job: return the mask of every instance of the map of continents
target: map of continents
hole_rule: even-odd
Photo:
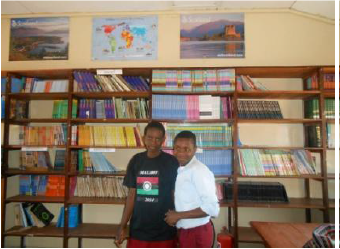
[[[158,20],[156,16],[152,16],[148,17],[128,18],[93,18],[93,37],[92,56],[93,60],[144,60],[157,59],[157,48],[158,40],[157,36],[158,26]]]

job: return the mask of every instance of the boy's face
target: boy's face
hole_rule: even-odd
[[[158,152],[161,148],[162,145],[165,139],[165,137],[162,132],[162,131],[156,128],[149,128],[146,133],[146,134],[143,138],[144,143],[146,147],[147,151],[154,152]]]
[[[196,152],[196,148],[192,139],[186,138],[178,138],[175,143],[174,146],[174,155],[177,159],[182,167],[183,166],[185,165],[192,159]]]

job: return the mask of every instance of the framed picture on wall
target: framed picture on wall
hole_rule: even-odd
[[[68,60],[69,44],[69,17],[43,17],[41,18],[15,18],[11,19],[10,36],[10,42],[9,61],[21,61],[44,60]]]
[[[210,14],[182,14],[180,18],[181,25],[180,30],[180,55],[181,59],[204,58],[245,58],[245,46],[244,23],[244,13],[221,13],[216,14],[212,13]]]
[[[157,59],[158,45],[158,16],[147,16],[145,17],[108,18],[93,18],[92,45],[92,60],[153,60]]]

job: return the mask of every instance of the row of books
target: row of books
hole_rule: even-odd
[[[18,78],[12,77],[11,80],[11,93],[42,93],[63,92],[67,92],[68,90],[68,80],[66,79],[41,79],[28,77],[24,77]]]
[[[68,226],[69,228],[73,228],[77,227],[80,223],[81,222],[81,218],[78,204],[73,204],[68,206]],[[57,227],[61,228],[64,227],[65,213],[65,208],[61,206],[60,210],[56,226]]]
[[[281,111],[280,106],[278,101],[265,101],[243,100],[239,100],[238,103],[238,117],[244,119],[283,119],[283,116]]]
[[[108,172],[108,173],[117,172],[118,170],[105,156],[103,153],[99,152],[90,152],[87,150],[79,150],[75,151],[71,151],[71,172]]]
[[[232,156],[233,154],[231,150],[203,150],[195,154],[196,158],[207,166],[212,172],[215,176],[227,175],[231,175],[232,173]],[[163,150],[169,154],[173,154],[173,150]]]
[[[98,177],[88,176],[79,176],[75,177],[72,177],[70,181],[70,196],[87,197],[105,197],[122,198],[126,198],[128,194],[128,188],[123,185],[123,177],[113,176]]]
[[[284,185],[278,182],[265,182],[245,181],[236,182],[238,190],[237,193],[237,198],[240,202],[244,201],[249,202],[271,202],[288,203],[289,201],[287,193]],[[233,199],[233,182],[228,180],[229,181],[221,181],[217,182],[216,186],[219,200],[223,200],[232,201]]]
[[[327,123],[326,126],[327,140],[327,144],[328,148],[335,148],[335,124],[333,124]]]
[[[27,119],[29,116],[29,101],[25,100],[11,99],[10,106],[10,115],[9,115],[11,119]]]
[[[166,139],[163,146],[169,147],[173,147],[173,141],[178,133],[184,130],[188,130],[192,132],[196,135],[196,143],[198,147],[225,147],[232,146],[232,125],[228,124],[219,125],[215,124],[207,125],[195,125],[189,124],[175,125],[164,123],[166,130]]]
[[[147,99],[142,98],[132,99],[113,98],[111,99],[100,100],[92,99],[80,99],[79,104],[78,117],[81,118],[117,118],[140,119],[147,119],[149,116],[149,109],[148,107],[149,103]]]
[[[156,95],[158,94],[152,96],[152,119],[171,119],[188,120],[211,119],[228,119],[232,118],[232,97],[223,97],[207,95]]]
[[[306,100],[305,105],[305,117],[307,118],[318,119],[320,118],[319,103],[319,99],[309,99],[311,100]],[[335,117],[335,99],[327,98],[325,98],[324,105],[324,112],[325,118],[332,119],[336,118]]]
[[[307,125],[309,126],[305,126],[306,136],[306,146],[311,147],[315,147],[320,148],[322,145],[321,133],[321,129],[320,125]]]
[[[262,83],[255,79],[253,79],[248,75],[239,75],[241,76],[236,76],[236,80],[237,88],[238,91],[255,91],[257,90],[264,91],[268,90]]]
[[[53,197],[58,196],[62,197],[65,196],[65,176],[39,175],[19,175],[19,195],[36,196],[48,196]]]
[[[74,79],[74,92],[128,92],[145,91],[149,91],[149,85],[146,79],[140,76],[126,76],[111,74],[113,75],[97,75],[90,72],[82,71],[73,71]]]
[[[41,145],[45,146],[54,145],[66,145],[67,139],[67,124],[60,124],[62,125],[44,126],[26,126],[12,125],[10,130],[11,134],[11,145]]]
[[[218,91],[235,91],[235,69],[211,69],[209,70],[152,70],[152,91],[167,91],[190,92],[195,92]]]
[[[64,170],[65,166],[65,160],[66,150],[59,150],[59,149],[55,151],[53,164],[51,161],[51,156],[49,151],[21,151],[20,154],[20,168],[24,170]]]
[[[68,100],[54,100],[53,105],[52,118],[61,119],[66,119],[68,114]],[[72,101],[72,118],[76,118],[77,110],[77,104],[78,100],[74,99]]]
[[[1,119],[4,119],[5,117],[5,98],[6,100],[5,96],[1,96]]]
[[[335,88],[335,74],[330,73],[326,73],[324,74],[323,83],[323,88],[326,90],[334,90]],[[312,76],[307,78],[306,81],[306,89],[309,90],[318,90],[318,85],[319,87],[318,81],[318,77],[317,73],[314,73]]]
[[[254,149],[240,149],[238,153],[240,168],[240,174],[243,176],[280,176],[287,175],[291,176],[309,174],[316,174],[315,163],[310,152],[306,150],[276,150]]]
[[[143,146],[142,136],[138,127],[126,126],[96,126],[81,125],[77,126],[72,126],[72,130],[71,145],[96,146],[117,146],[128,147]]]
[[[41,203],[31,203],[26,202],[22,203],[14,204],[14,210],[15,218],[14,223],[16,226],[27,227],[35,226],[36,227],[42,227],[46,226],[50,224],[54,217],[54,215]]]

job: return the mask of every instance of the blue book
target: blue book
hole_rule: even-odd
[[[5,93],[6,92],[6,88],[7,78],[5,77],[1,77],[1,93]]]
[[[80,221],[79,210],[78,205],[69,205],[69,214],[68,227],[70,228],[74,228],[78,226]],[[64,212],[64,207],[61,207],[61,208],[57,223],[57,227],[64,227],[64,221],[65,217]]]
[[[23,83],[21,79],[16,78],[12,77],[11,80],[11,93],[20,93],[23,88]]]

